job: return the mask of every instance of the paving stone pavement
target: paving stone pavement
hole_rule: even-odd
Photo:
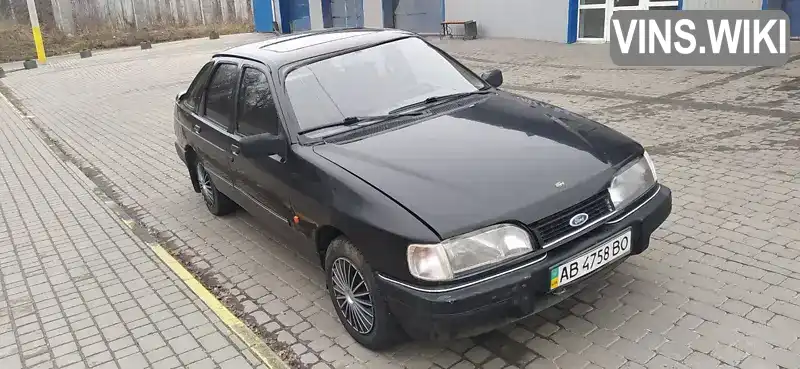
[[[422,368],[728,368],[800,368],[800,222],[800,113],[797,100],[800,60],[779,68],[618,68],[609,62],[606,45],[565,45],[519,40],[432,40],[477,71],[498,67],[504,70],[507,89],[588,115],[646,144],[657,165],[660,180],[674,190],[674,213],[654,236],[649,251],[620,265],[608,278],[532,318],[475,338],[439,343],[412,342],[382,354],[365,350],[348,337],[333,313],[317,261],[299,258],[288,242],[242,211],[219,219],[208,214],[199,196],[192,191],[186,170],[173,150],[172,100],[214,51],[268,37],[260,35],[239,35],[158,45],[147,51],[132,49],[97,52],[93,58],[61,57],[35,70],[11,73],[1,81],[51,137],[107,183],[114,199],[186,256],[209,279],[231,291],[251,319],[289,345],[309,367]]]
[[[32,126],[7,100],[0,96],[0,264],[0,369],[34,368],[227,368],[266,368],[188,288],[175,274],[160,262],[146,244],[132,233],[94,192],[94,186],[77,167],[68,165],[58,157]]]

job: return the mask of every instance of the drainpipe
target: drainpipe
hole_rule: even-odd
[[[270,0],[273,14],[273,22],[277,24],[280,24],[279,19],[278,7],[276,6],[278,0]]]

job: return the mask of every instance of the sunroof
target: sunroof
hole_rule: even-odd
[[[270,44],[262,47],[262,49],[277,52],[285,52],[329,42],[364,35],[372,32],[366,31],[349,31],[347,32],[323,33],[319,34],[295,38]]]

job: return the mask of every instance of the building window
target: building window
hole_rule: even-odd
[[[649,0],[648,9],[653,10],[679,10],[679,2],[675,0]]]
[[[614,0],[614,7],[628,7],[639,6],[640,4],[640,0]]]
[[[580,26],[578,36],[580,38],[604,38],[605,32],[605,9],[580,9]]]
[[[679,10],[679,0],[580,0],[578,6],[578,39],[582,41],[610,41],[610,20],[615,11],[641,10]]]

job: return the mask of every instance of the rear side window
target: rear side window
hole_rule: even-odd
[[[270,87],[266,76],[262,71],[252,68],[245,68],[243,74],[239,95],[239,110],[237,131],[241,134],[246,136],[264,133],[270,133],[278,136],[280,124],[276,108],[271,93]]]
[[[197,111],[197,108],[200,104],[202,97],[203,88],[211,72],[214,62],[209,62],[203,66],[187,90],[183,102],[190,110]]]
[[[210,80],[206,94],[205,116],[224,127],[230,127],[234,114],[234,95],[236,87],[238,68],[237,64],[220,63],[216,69]]]

